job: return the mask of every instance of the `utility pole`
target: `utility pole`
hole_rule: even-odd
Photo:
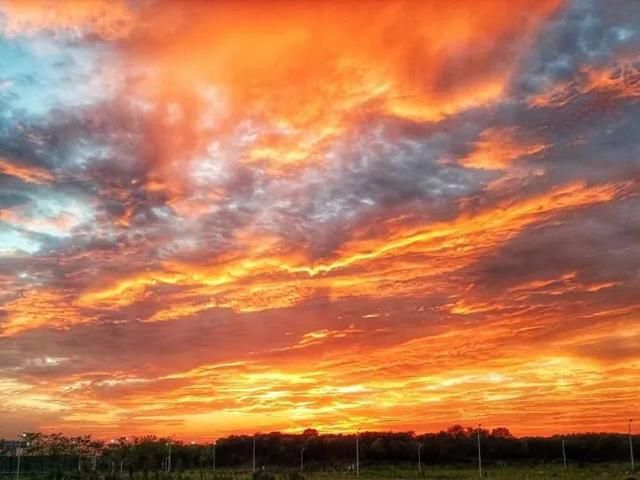
[[[631,471],[634,472],[635,470],[635,463],[633,447],[632,425],[633,419],[629,419],[629,447],[630,451],[631,467]]]
[[[213,444],[213,455],[212,464],[213,470],[215,473],[216,467],[216,441],[214,441]]]
[[[478,460],[479,476],[482,480],[482,466],[481,445],[481,424],[479,424],[478,427],[477,434],[478,454]]]
[[[302,447],[301,450],[301,455],[300,462],[301,460],[300,466],[300,470],[303,471],[304,469],[304,455],[305,447]]]
[[[170,473],[171,471],[171,450],[172,446],[170,442],[168,444],[168,448],[167,467],[167,473]]]
[[[421,472],[421,452],[422,444],[420,443],[418,443],[418,472]]]
[[[565,471],[567,468],[567,460],[565,444],[565,439],[562,439],[562,450],[564,467]]]

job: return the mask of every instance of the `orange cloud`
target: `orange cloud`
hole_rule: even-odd
[[[273,175],[288,175],[310,165],[320,165],[332,146],[373,113],[396,116],[417,121],[437,121],[462,110],[498,100],[516,65],[522,48],[531,40],[541,22],[559,5],[555,0],[503,2],[464,1],[448,4],[416,1],[366,2],[272,2],[267,9],[265,2],[168,2],[150,12],[147,19],[153,30],[145,29],[131,36],[123,69],[137,73],[128,84],[128,94],[154,112],[155,122],[147,133],[148,148],[154,167],[148,186],[178,199],[187,196],[193,183],[192,172],[202,166],[232,162],[261,168]],[[372,7],[380,12],[373,20],[370,14]]]
[[[74,325],[85,323],[91,320],[82,315],[76,308],[71,305],[70,296],[53,289],[40,290],[32,289],[15,299],[5,303],[0,309],[6,316],[1,328],[1,336],[10,336],[27,330],[45,327],[60,329],[64,329]]]
[[[482,133],[472,152],[460,161],[466,167],[483,169],[502,170],[509,166],[510,163],[522,157],[539,153],[546,149],[549,145],[532,143],[528,142],[522,143],[514,138],[514,132],[510,129],[500,130],[490,129]]]
[[[579,73],[576,78],[570,81],[552,85],[549,90],[529,98],[530,105],[538,107],[557,107],[565,105],[577,98],[584,95],[597,93],[607,94],[610,99],[620,99],[631,98],[640,96],[640,74],[634,66],[638,61],[637,57],[617,59],[616,63],[600,68],[590,68],[584,67]]]
[[[417,331],[411,340],[393,346],[370,348],[348,344],[329,350],[311,366],[303,359],[258,357],[251,361],[212,363],[158,377],[137,377],[115,374],[105,378],[99,372],[81,377],[70,377],[54,387],[45,385],[30,389],[29,399],[58,398],[60,389],[66,392],[66,407],[81,406],[81,410],[69,408],[60,416],[65,425],[88,425],[105,435],[119,432],[171,434],[178,428],[193,438],[209,438],[212,432],[252,432],[257,429],[297,431],[311,424],[326,432],[384,428],[429,430],[443,428],[457,421],[511,424],[533,414],[538,420],[516,430],[517,434],[545,434],[549,432],[568,432],[584,427],[584,416],[580,412],[590,411],[589,428],[611,428],[611,415],[588,406],[599,397],[609,412],[624,419],[629,411],[625,399],[639,392],[632,381],[637,378],[637,358],[624,373],[631,383],[611,383],[610,376],[623,367],[617,362],[604,364],[567,352],[567,344],[532,345],[514,340],[506,352],[500,342],[510,328],[481,325],[447,326],[428,335]],[[540,420],[537,414],[542,402],[550,418]],[[317,331],[313,337],[327,338],[332,332]],[[138,419],[141,423],[130,425],[130,418]]]
[[[51,414],[41,429],[107,435],[152,433],[206,439],[218,434],[315,427],[330,433],[360,428],[430,430],[456,423],[510,424],[519,435],[590,429],[616,429],[617,418],[628,418],[640,391],[640,335],[635,272],[622,270],[619,252],[635,254],[629,222],[639,196],[631,162],[614,169],[602,144],[602,178],[571,173],[580,156],[556,177],[543,167],[521,168],[517,161],[551,148],[543,111],[535,110],[535,131],[527,130],[528,115],[515,127],[504,127],[501,107],[493,120],[485,108],[507,100],[509,108],[560,107],[585,94],[623,100],[639,95],[633,59],[621,59],[602,69],[583,67],[579,78],[528,99],[508,98],[536,38],[562,2],[553,0],[368,1],[179,1],[0,1],[6,35],[49,34],[50,41],[101,43],[92,53],[117,96],[105,104],[78,107],[69,118],[82,124],[90,140],[79,147],[109,153],[73,169],[64,163],[64,183],[48,170],[0,159],[0,173],[80,199],[67,209],[43,205],[0,209],[1,220],[42,240],[40,251],[12,254],[0,273],[0,357],[13,377],[0,378],[0,395],[9,411],[26,417],[37,411]],[[389,165],[403,162],[402,150],[416,139],[416,157],[435,144],[431,163],[409,162],[406,168],[429,177],[432,163],[446,171],[443,180],[455,195],[425,195],[432,185],[411,185],[420,193],[391,202],[363,197]],[[607,233],[576,239],[577,258],[555,266],[555,252],[528,254],[564,226],[574,236],[576,218]],[[381,158],[360,189],[350,159],[388,146],[398,149]],[[25,145],[51,146],[67,129],[25,122]],[[351,215],[349,199],[335,208],[342,215],[325,222],[333,186],[371,208]],[[593,253],[606,256],[596,273],[590,271]],[[469,151],[468,132],[482,131]],[[83,201],[92,196],[91,223]],[[396,187],[414,172],[403,170]]]
[[[508,241],[530,225],[547,220],[564,211],[607,202],[634,189],[633,183],[590,186],[578,183],[564,186],[547,193],[511,204],[501,205],[499,216],[494,207],[473,215],[463,215],[454,221],[394,232],[385,237],[356,240],[343,246],[334,259],[309,265],[301,253],[271,257],[258,240],[254,249],[246,244],[242,258],[232,255],[209,266],[197,266],[175,262],[165,265],[166,270],[141,273],[131,278],[119,280],[112,286],[86,292],[79,297],[77,304],[86,307],[118,307],[133,304],[151,295],[154,287],[160,285],[180,285],[188,290],[182,299],[179,294],[172,297],[172,305],[152,316],[151,320],[167,320],[193,314],[212,307],[230,308],[241,313],[288,307],[310,298],[317,292],[325,292],[333,299],[355,296],[407,295],[422,292],[435,286],[425,282],[455,271],[473,262],[485,253]],[[193,297],[206,297],[206,301],[195,301]]]
[[[0,174],[2,174],[16,177],[28,183],[43,184],[54,182],[54,176],[47,170],[32,166],[22,166],[8,160],[8,159],[0,157]]]
[[[115,39],[125,37],[132,31],[136,17],[126,1],[96,0],[84,1],[62,2],[51,0],[23,0],[16,2],[9,0],[2,0],[0,4],[0,11],[5,15],[4,30],[8,35],[33,34],[45,30],[60,30],[72,33],[94,34],[107,39]]]

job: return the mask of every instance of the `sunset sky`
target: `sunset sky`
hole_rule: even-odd
[[[0,0],[0,438],[37,430],[105,437],[149,433],[198,440],[230,434],[274,431],[435,430],[455,424],[509,427],[517,435],[627,429],[627,419],[640,416],[640,2],[635,0],[269,1]]]

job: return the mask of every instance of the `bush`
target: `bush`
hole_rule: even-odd
[[[255,471],[252,476],[252,480],[277,480],[277,478],[275,474],[265,471]]]

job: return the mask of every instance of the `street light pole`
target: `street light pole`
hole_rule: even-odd
[[[80,446],[78,445],[76,450],[78,454],[78,472],[81,472],[81,459]],[[76,440],[72,441],[72,443],[76,448]]]
[[[252,459],[252,471],[255,472],[256,470],[256,440],[255,435],[254,433],[253,440]]]
[[[359,432],[356,432],[356,476],[360,477],[359,476]]]
[[[20,473],[21,462],[22,450],[23,450],[21,441],[19,441],[18,444],[16,451],[17,457],[16,479],[17,480],[19,479]],[[22,433],[22,440],[23,438],[25,442],[26,441],[27,437],[26,433]],[[31,444],[28,442],[26,442],[26,446],[28,446]]]
[[[477,434],[478,454],[478,459],[479,477],[482,478],[482,466],[481,445],[481,424],[479,424],[478,427]]]
[[[168,448],[167,467],[167,473],[170,473],[171,471],[171,450],[172,446],[171,443],[168,443]]]
[[[301,457],[300,470],[303,471],[304,469],[304,455],[305,447],[302,447],[301,450]]]
[[[212,459],[213,465],[213,470],[215,473],[216,467],[216,441],[214,441],[213,444],[213,461]]]
[[[421,472],[421,452],[422,444],[420,443],[418,443],[418,471]]]
[[[562,439],[562,450],[564,467],[565,471],[567,468],[567,460],[565,444],[565,439]]]
[[[21,458],[22,451],[22,447],[18,446],[20,447],[17,447],[17,463],[16,476],[16,480],[19,479],[20,474]]]
[[[633,447],[632,425],[633,419],[629,419],[629,447],[630,451],[631,467],[632,472],[636,471],[635,470],[635,463]]]

